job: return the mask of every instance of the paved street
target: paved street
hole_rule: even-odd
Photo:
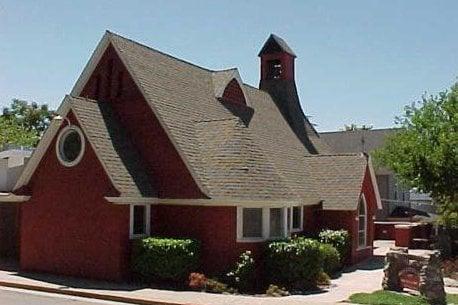
[[[45,293],[28,291],[24,290],[16,289],[5,288],[1,287],[0,290],[0,304],[3,305],[104,305],[129,305],[125,303],[110,302],[99,300],[95,300],[77,297],[60,295]]]

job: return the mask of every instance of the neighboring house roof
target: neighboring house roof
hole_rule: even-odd
[[[112,33],[107,32],[94,53],[73,90],[72,95],[78,96],[105,50],[111,44],[145,98],[202,192],[210,199],[250,200],[268,203],[270,201],[295,202],[303,204],[316,204],[322,201],[325,209],[356,210],[368,162],[363,154],[342,155],[313,155],[303,145],[284,118],[270,95],[266,92],[242,83],[237,69],[214,71],[196,66]],[[124,138],[113,142],[110,122],[114,119],[108,119],[105,113],[110,113],[108,106],[79,98],[68,97],[70,103],[82,125],[84,130],[102,162],[115,159],[116,164],[114,172],[106,170],[116,185],[118,172],[125,176],[130,194],[144,194],[137,181],[146,181],[144,173],[139,174],[140,180],[130,175],[126,162],[134,156],[126,151],[135,150],[131,145],[120,150],[113,144],[128,140]],[[235,105],[218,100],[222,90],[232,79],[236,79],[246,98],[247,105]],[[326,152],[318,134],[310,128],[316,150]],[[134,172],[141,171],[141,166],[134,166]],[[22,184],[26,183],[28,179],[23,179]],[[118,185],[121,190],[125,185]],[[108,148],[108,156],[104,154]],[[121,153],[127,154],[125,159]]]
[[[15,157],[27,158],[31,156],[33,151],[32,149],[7,149],[9,150],[0,151],[0,159]]]
[[[352,153],[365,152],[369,153],[378,148],[382,147],[387,137],[395,133],[398,129],[394,128],[388,128],[386,129],[378,129],[362,130],[346,131],[324,132],[319,133],[321,137],[335,153]]]

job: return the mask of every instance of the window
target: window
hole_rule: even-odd
[[[262,208],[243,208],[243,238],[263,238],[263,223]]]
[[[272,60],[268,61],[268,73],[267,78],[270,79],[277,79],[281,77],[282,72],[282,68],[281,61],[277,59],[276,60]]]
[[[296,210],[291,207],[265,207],[261,208],[249,207],[237,207],[237,240],[240,242],[257,242],[272,239],[285,238],[290,230],[292,223],[295,222],[298,227],[301,225],[302,218],[300,216],[298,211],[302,211],[301,207],[298,206]],[[296,217],[293,217],[291,213],[295,213]]]
[[[302,206],[295,206],[289,209],[293,212],[291,212],[292,221],[291,222],[291,231],[302,231],[303,223],[303,210]]]
[[[366,231],[367,225],[367,211],[366,202],[363,194],[360,200],[358,208],[358,248],[362,248],[366,246],[366,239],[367,229]]]
[[[84,153],[85,145],[84,137],[82,131],[78,127],[74,126],[68,126],[63,128],[58,137],[56,144],[56,152],[58,159],[63,166],[70,167],[77,165],[80,161]]]
[[[149,235],[150,231],[150,205],[134,204],[130,206],[130,237],[133,238],[143,237]]]
[[[269,219],[269,237],[272,238],[278,238],[285,237],[285,219],[284,215],[285,209],[283,208],[270,208]]]

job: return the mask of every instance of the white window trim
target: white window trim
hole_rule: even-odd
[[[303,231],[303,216],[304,211],[303,206],[296,205],[294,206],[289,207],[290,213],[290,226],[289,230],[291,233],[295,233]],[[300,219],[300,224],[298,228],[293,228],[293,208],[295,207],[299,207]]]
[[[150,235],[150,229],[151,209],[151,205],[149,204],[142,204],[139,203],[135,204],[131,204],[130,207],[130,212],[129,235],[130,239],[136,239],[146,237]],[[144,206],[145,208],[145,233],[143,234],[134,234],[134,207],[137,206]]]
[[[262,242],[270,240],[280,239],[288,237],[289,233],[298,232],[302,231],[303,225],[303,206],[299,206],[301,211],[300,220],[301,228],[293,231],[291,227],[292,225],[292,206],[289,205],[280,207],[278,206],[267,206],[263,207],[255,206],[237,206],[237,215],[236,219],[237,223],[237,242],[243,243]],[[257,208],[262,209],[262,237],[243,237],[243,208]],[[283,212],[284,232],[282,237],[270,238],[270,208],[282,208]],[[288,228],[288,210],[291,210],[290,228]]]
[[[361,201],[359,201],[363,203],[365,209],[364,224],[364,230],[359,230],[359,223],[360,219],[359,215],[359,205],[358,203],[357,218],[357,222],[358,228],[357,232],[358,236],[357,237],[358,245],[357,250],[361,250],[366,249],[368,248],[367,243],[367,221],[368,214],[367,203],[364,194],[361,194]],[[364,232],[364,242],[361,246],[359,243],[359,234],[362,232]]]
[[[60,132],[56,141],[55,149],[58,160],[63,166],[68,167],[72,167],[78,164],[82,159],[84,155],[85,151],[85,145],[86,141],[83,133],[81,129],[78,127],[74,125],[70,125],[65,127],[60,131]],[[62,158],[60,149],[62,138],[63,137],[68,134],[69,131],[76,131],[80,137],[81,141],[81,150],[77,158],[73,161],[69,162],[65,160]]]

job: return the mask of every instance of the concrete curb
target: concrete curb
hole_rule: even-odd
[[[127,297],[97,293],[88,292],[79,290],[54,288],[36,285],[24,284],[13,282],[0,281],[0,286],[20,289],[36,291],[50,293],[73,296],[79,297],[96,299],[108,301],[128,303],[134,304],[145,305],[193,305],[190,303],[178,303],[161,301]]]

